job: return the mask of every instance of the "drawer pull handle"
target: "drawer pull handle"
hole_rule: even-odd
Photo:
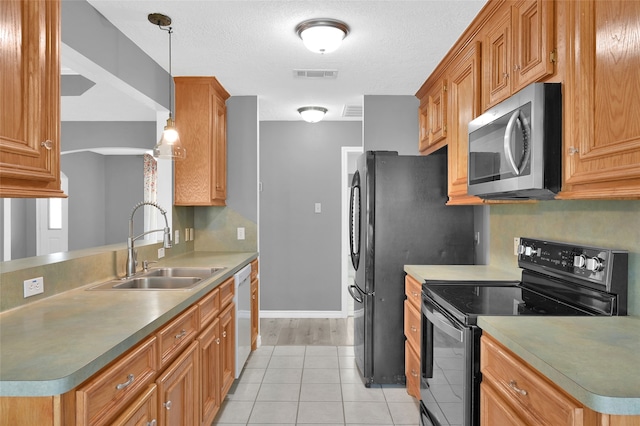
[[[171,408],[172,402],[170,401],[166,401],[168,402],[163,403],[163,406],[168,410],[172,409]]]
[[[517,383],[514,379],[509,382],[509,386],[515,391],[520,394],[524,396],[525,396],[529,393],[526,390],[518,388]]]
[[[180,333],[176,335],[175,334],[175,339],[179,339],[185,336],[187,333],[185,329],[182,329]]]
[[[411,325],[410,329],[411,329],[412,332],[417,332],[417,330],[416,326]]]
[[[412,292],[412,295],[417,298],[419,295],[418,293],[414,292]]]
[[[121,390],[127,387],[133,383],[135,378],[133,374],[129,374],[127,377],[127,381],[123,383],[117,384],[116,387],[117,390]]]
[[[418,376],[417,372],[413,369],[412,368],[411,373],[412,376],[417,378]]]

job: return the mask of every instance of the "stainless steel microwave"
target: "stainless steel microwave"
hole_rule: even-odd
[[[486,199],[553,199],[561,187],[562,145],[562,104],[560,83],[533,83],[487,111],[469,123],[468,180],[468,193]]]

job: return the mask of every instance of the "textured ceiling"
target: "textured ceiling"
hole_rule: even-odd
[[[147,21],[147,14],[157,12],[169,15],[173,21],[173,75],[215,75],[232,96],[258,95],[260,120],[300,120],[296,109],[307,104],[328,107],[327,120],[354,120],[341,117],[345,105],[362,105],[363,95],[413,95],[485,3],[485,0],[341,1],[284,0],[278,1],[215,1],[87,0],[103,15],[161,66],[168,70],[168,37]],[[296,25],[303,20],[322,17],[340,19],[352,28],[340,49],[330,54],[320,55],[307,51],[295,32]],[[111,90],[111,96],[94,109],[83,106],[81,99],[63,100],[63,120],[90,119],[94,114],[104,120],[146,119],[155,120],[156,113],[143,106],[139,113],[134,112],[135,104],[125,100],[127,115],[119,113],[117,97]],[[293,69],[338,69],[337,79],[295,79]],[[101,90],[98,83],[96,88],[87,91],[87,100],[92,97]]]

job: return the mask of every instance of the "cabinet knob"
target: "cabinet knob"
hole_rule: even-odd
[[[147,422],[147,426],[157,426],[157,420],[155,419],[153,419],[149,422]]]
[[[47,150],[51,150],[53,147],[53,142],[50,140],[44,140],[46,141],[41,142],[41,146],[47,149]]]
[[[503,72],[503,77],[504,79],[508,79],[509,78],[509,74],[505,72],[504,74]]]
[[[219,345],[220,343],[220,338],[216,338],[215,342]]]
[[[411,328],[410,326],[412,332],[417,332],[417,328],[416,327],[412,325]]]
[[[417,372],[416,372],[414,368],[413,370],[412,368],[411,373],[412,376],[417,378],[418,376]]]
[[[163,403],[163,406],[168,410],[172,409],[171,408],[172,402],[170,401],[166,401],[168,402]]]
[[[227,333],[225,330],[222,335],[224,339],[225,337],[226,339]]]

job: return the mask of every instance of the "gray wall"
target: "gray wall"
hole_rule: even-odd
[[[156,122],[107,121],[103,122],[89,121],[66,121],[61,123],[61,152],[103,147],[114,148],[126,147],[152,150],[157,141],[156,136],[157,126]]]
[[[263,186],[260,196],[261,311],[341,311],[341,146],[361,146],[362,136],[361,122],[323,122],[312,124],[301,122],[260,122],[260,180]],[[318,201],[322,206],[322,213],[314,214],[314,205]]]
[[[196,234],[195,249],[202,251],[258,251],[257,232],[258,202],[257,197],[258,143],[258,101],[256,96],[233,96],[226,101],[227,111],[227,192],[226,207],[193,207],[194,225]],[[239,226],[245,228],[245,240],[238,240],[236,231]]]
[[[363,119],[363,138],[365,151],[376,150],[388,150],[397,151],[401,155],[418,155],[418,116],[417,111],[420,101],[414,96],[389,96],[370,95],[364,96]]]
[[[144,199],[144,162],[142,156],[105,156],[105,209],[106,213],[105,222],[106,237],[105,244],[126,243],[128,236],[128,223],[133,207]],[[140,208],[136,212],[134,218],[134,231],[136,236],[142,233],[144,229],[144,209]],[[157,238],[161,238],[162,234],[157,234]],[[160,222],[160,226],[164,227],[164,223]]]

